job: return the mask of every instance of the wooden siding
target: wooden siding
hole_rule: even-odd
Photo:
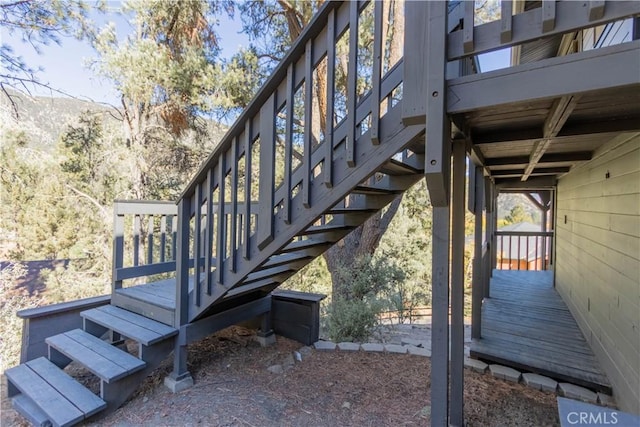
[[[593,160],[574,169],[558,182],[556,235],[556,287],[566,302],[612,383],[615,397],[622,410],[640,414],[640,134],[626,134],[613,139],[595,152]]]

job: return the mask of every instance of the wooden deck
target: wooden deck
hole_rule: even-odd
[[[562,382],[568,382],[611,394],[611,384],[600,368],[599,364],[565,303],[553,287],[553,273],[549,271],[514,271],[496,270],[491,281],[491,297],[483,302],[482,313],[482,338],[473,342],[471,346],[471,357],[512,367],[527,372],[533,372],[550,377]]]

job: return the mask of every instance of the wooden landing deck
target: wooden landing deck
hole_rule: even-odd
[[[611,384],[600,368],[599,364],[565,303],[553,287],[553,273],[549,271],[515,271],[495,270],[491,283],[491,298],[484,300],[482,311],[482,338],[473,342],[471,346],[471,357],[512,367],[527,372],[533,372],[550,377],[562,382],[568,382],[611,394]]]

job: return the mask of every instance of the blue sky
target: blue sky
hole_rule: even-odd
[[[49,84],[53,88],[58,89],[75,97],[114,104],[118,104],[118,96],[112,84],[107,80],[95,75],[85,64],[87,60],[98,57],[95,52],[88,43],[77,40],[71,37],[62,37],[60,46],[54,43],[41,47],[41,54],[37,53],[29,43],[22,40],[19,33],[9,34],[5,28],[0,28],[0,43],[11,45],[16,54],[23,57],[24,61],[32,68],[42,67],[42,71],[38,75],[41,82]],[[236,13],[236,20],[231,20],[225,16],[221,18],[219,31],[221,48],[223,57],[230,57],[242,46],[248,46],[248,38],[241,32],[241,24]],[[125,16],[110,12],[105,15],[99,15],[91,16],[101,29],[109,22],[115,23],[118,39],[124,38],[132,29]],[[29,87],[33,95],[52,96],[61,96],[41,87]],[[115,10],[117,6],[115,2],[111,2],[110,9]]]
[[[16,54],[23,57],[26,63],[33,68],[42,67],[43,71],[38,74],[41,81],[48,84],[52,87],[76,97],[114,104],[118,104],[118,95],[110,82],[95,75],[85,65],[87,60],[96,57],[95,51],[85,42],[81,42],[70,37],[62,38],[61,45],[53,44],[41,47],[41,54],[37,53],[30,44],[21,40],[21,35],[17,33],[10,35],[3,27],[0,31],[0,42],[8,44],[12,46]],[[225,16],[221,18],[219,33],[223,57],[230,57],[242,46],[248,46],[248,37],[241,33],[241,23],[237,13],[235,19],[230,19]],[[118,38],[124,38],[132,29],[125,17],[112,12],[105,15],[97,15],[92,17],[101,28],[110,21],[116,24]],[[493,69],[506,67],[509,60],[509,49],[480,56],[481,70],[485,72]],[[31,88],[33,95],[52,96],[60,96],[40,87]],[[113,11],[118,7],[113,1],[110,6]]]

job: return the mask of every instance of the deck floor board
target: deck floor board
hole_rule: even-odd
[[[611,393],[611,384],[601,369],[598,362],[568,308],[553,286],[553,272],[495,270],[491,283],[491,297],[483,302],[482,315],[482,339],[474,340],[471,346],[472,357],[517,368],[529,372],[533,372],[600,391]]]

